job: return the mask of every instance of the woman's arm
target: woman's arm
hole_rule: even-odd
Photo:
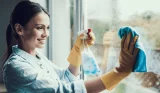
[[[94,93],[102,91],[104,89],[104,85],[107,90],[112,90],[117,84],[131,73],[134,66],[136,62],[136,58],[138,54],[139,49],[135,48],[135,44],[138,38],[138,36],[136,36],[132,39],[131,33],[128,33],[130,34],[124,36],[121,42],[121,50],[119,58],[119,63],[120,63],[119,67],[114,68],[113,70],[108,73],[107,73],[103,75],[99,78],[97,78],[94,80],[89,81],[85,83],[87,91],[87,92],[91,93],[95,92]]]
[[[70,63],[69,67],[69,71],[70,70],[72,74],[76,76],[80,74],[80,66],[82,62],[82,59],[81,52],[83,49],[83,40],[82,39],[85,35],[86,34],[82,34],[78,36],[74,45],[68,57],[68,62]],[[88,31],[87,35],[88,35],[87,39],[85,39],[84,44],[86,44],[86,46],[89,46],[94,44],[95,42],[95,36],[93,32],[92,33],[91,29],[88,29]]]
[[[78,76],[80,73],[80,67],[76,67],[70,64],[68,68],[70,71],[74,76]]]
[[[32,67],[29,63],[16,60],[11,62],[4,67],[4,71],[5,85],[7,87],[7,91],[17,93],[27,92],[32,93],[67,93],[86,93],[86,90],[85,85],[83,80],[78,80],[70,82],[68,82],[68,83],[63,80],[58,79],[60,78],[56,78],[57,76],[57,74],[52,73],[46,73],[48,72],[42,69],[37,71],[36,69]]]
[[[100,77],[98,77],[96,78],[91,80],[85,81],[85,85],[87,92],[88,93],[98,93],[106,89],[105,86],[102,81]]]

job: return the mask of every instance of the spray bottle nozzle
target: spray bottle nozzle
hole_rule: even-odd
[[[91,38],[89,34],[91,31],[92,33],[92,29],[89,28],[87,34],[89,38]]]
[[[92,33],[92,29],[89,28],[89,29],[78,31],[78,35],[85,34],[83,39],[90,38],[91,38],[89,34],[91,31]]]

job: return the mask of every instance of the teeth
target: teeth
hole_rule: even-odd
[[[39,38],[38,41],[42,42],[40,43],[45,43],[45,40],[41,40]]]

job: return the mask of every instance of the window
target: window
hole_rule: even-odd
[[[91,48],[95,56],[102,71],[102,73],[105,73],[109,71],[117,65],[120,48],[120,40],[117,33],[119,27],[124,26],[131,26],[138,30],[140,34],[141,38],[141,40],[145,48],[147,57],[147,68],[149,72],[145,73],[133,73],[119,84],[115,89],[110,92],[103,91],[106,93],[156,93],[160,92],[160,61],[159,63],[160,57],[159,59],[160,53],[160,34],[158,34],[160,29],[160,16],[159,1],[157,0],[124,0],[82,0],[85,1],[85,2],[87,13],[86,15],[87,17],[88,28],[92,28],[96,36],[96,44],[93,46]],[[111,42],[104,41],[108,32],[112,31],[110,32],[112,32],[111,36],[112,38]],[[91,79],[97,76],[91,75],[89,75],[87,79]],[[109,45],[107,44],[110,43]]]
[[[51,15],[50,17],[51,21],[50,29],[49,44],[48,48],[49,58],[51,60],[57,65],[63,68],[66,68],[68,65],[67,58],[69,54],[71,47],[71,36],[70,19],[70,1],[68,0],[49,0],[48,5],[49,3],[49,11]]]
[[[160,26],[160,18],[159,1],[157,0],[117,0],[60,0],[50,0],[50,10],[52,22],[52,26],[51,28],[53,32],[50,38],[48,39],[52,40],[48,42],[53,45],[49,45],[52,49],[50,52],[52,56],[50,58],[55,61],[55,63],[61,67],[65,67],[68,65],[63,63],[67,58],[72,45],[75,41],[77,35],[77,31],[88,28],[92,28],[92,29],[96,36],[96,44],[91,47],[91,49],[94,54],[101,69],[102,73],[105,73],[115,67],[117,63],[120,49],[120,40],[117,34],[119,27],[124,26],[132,26],[140,31],[141,39],[145,47],[146,51],[147,59],[148,63],[148,71],[151,72],[143,73],[133,73],[123,81],[111,91],[104,91],[104,93],[156,93],[160,92],[160,61],[159,63],[160,57],[160,37],[159,32]],[[112,38],[111,42],[105,42],[105,38],[108,32],[113,32],[110,36]],[[91,79],[96,77],[99,75],[88,75],[86,79]],[[61,16],[65,14],[67,16]],[[63,47],[66,46],[66,48]]]

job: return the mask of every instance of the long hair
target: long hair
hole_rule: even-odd
[[[48,16],[50,16],[48,12],[39,4],[34,2],[28,1],[22,1],[16,5],[10,17],[10,21],[6,31],[6,36],[7,50],[2,60],[3,60],[3,65],[4,65],[7,59],[8,59],[12,52],[12,46],[18,44],[17,40],[18,41],[20,39],[18,34],[16,32],[14,27],[16,23],[20,24],[21,26],[25,26],[31,19],[32,18],[37,15],[37,14],[41,12],[45,12]]]

